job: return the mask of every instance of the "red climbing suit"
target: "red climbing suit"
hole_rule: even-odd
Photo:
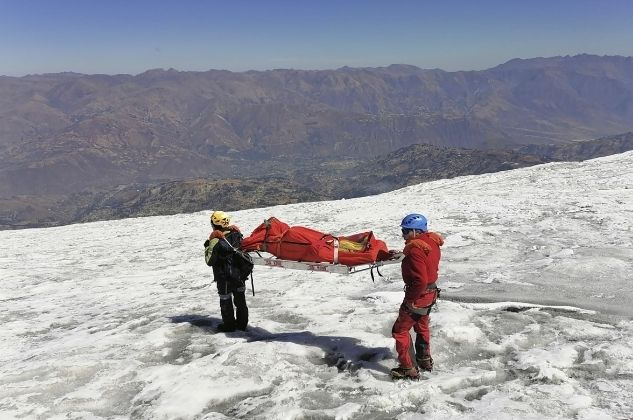
[[[417,335],[415,346],[416,358],[430,357],[431,353],[430,342],[429,315],[421,315],[413,313],[409,308],[428,308],[434,303],[438,293],[435,283],[438,277],[438,271],[441,254],[440,247],[444,244],[441,236],[432,232],[427,232],[407,241],[404,250],[405,257],[401,266],[403,280],[405,284],[405,296],[399,311],[399,315],[393,326],[392,334],[396,342],[396,348],[400,365],[404,367],[414,367],[409,351],[412,344],[409,330],[413,327]]]

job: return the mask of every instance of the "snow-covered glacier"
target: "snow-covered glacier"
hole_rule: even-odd
[[[431,316],[433,353],[437,368],[418,382],[391,382],[387,371],[396,364],[390,330],[403,295],[398,266],[388,266],[374,283],[367,274],[347,276],[257,267],[254,272],[256,295],[248,297],[252,323],[248,333],[214,334],[220,311],[210,268],[204,264],[202,243],[209,232],[208,212],[102,222],[43,229],[0,232],[0,418],[69,419],[363,418],[435,419],[458,418],[567,418],[590,419],[627,418],[633,414],[633,152],[578,163],[556,163],[499,173],[430,182],[376,196],[328,202],[307,203],[233,212],[233,221],[248,233],[271,214],[287,222],[341,235],[371,229],[394,249],[402,248],[398,223],[407,212],[426,213],[431,229],[446,236],[440,278],[443,298]]]

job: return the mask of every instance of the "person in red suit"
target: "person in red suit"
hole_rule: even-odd
[[[430,372],[433,367],[433,360],[431,356],[429,320],[429,314],[440,292],[436,284],[443,240],[439,234],[428,231],[426,218],[420,214],[409,214],[401,222],[402,235],[405,240],[404,257],[401,265],[402,277],[405,284],[405,297],[400,307],[398,317],[392,328],[392,335],[396,342],[396,350],[398,354],[399,366],[391,370],[391,374],[394,379],[419,379],[419,369]],[[412,326],[416,334],[415,347],[415,364],[412,359],[411,352],[412,340],[409,332]]]

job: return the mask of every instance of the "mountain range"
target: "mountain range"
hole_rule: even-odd
[[[516,59],[487,70],[450,72],[399,65],[377,68],[347,68],[318,71],[297,70],[184,72],[173,70],[152,70],[136,75],[89,75],[66,73],[0,78],[0,197],[27,195],[66,195],[87,189],[105,189],[137,183],[155,183],[199,177],[224,178],[267,175],[270,166],[260,162],[273,162],[292,167],[297,160],[371,159],[413,144],[484,149],[510,149],[529,144],[561,144],[633,130],[633,57],[580,55],[548,58]]]

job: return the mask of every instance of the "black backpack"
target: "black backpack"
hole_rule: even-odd
[[[235,249],[235,252],[232,256],[232,265],[238,275],[240,280],[245,281],[252,273],[254,265],[252,257],[247,253],[241,250]]]
[[[251,281],[251,285],[253,296],[255,295],[253,278],[252,273],[254,265],[252,257],[248,253],[243,251],[238,248],[241,241],[241,234],[240,237],[239,242],[234,245],[225,238],[224,240],[230,245],[233,250],[233,253],[230,257],[231,268],[234,269],[237,276],[244,283],[250,275]],[[238,247],[234,246],[238,244]]]

